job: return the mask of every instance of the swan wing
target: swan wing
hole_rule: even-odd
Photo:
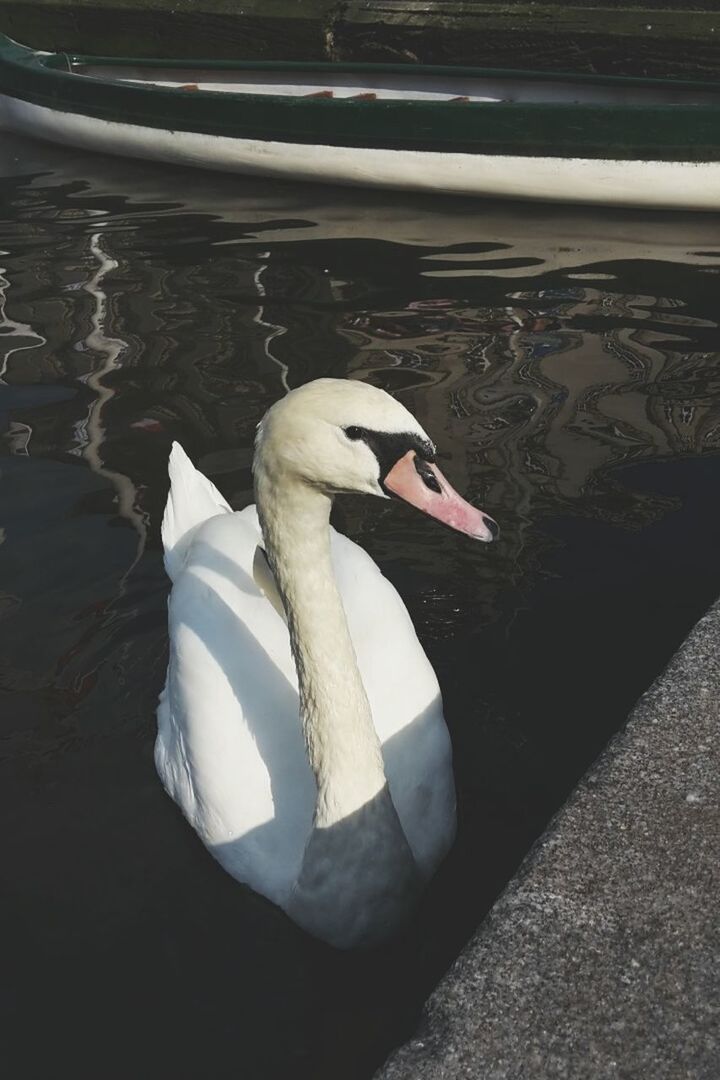
[[[218,514],[228,514],[232,512],[231,507],[210,480],[195,468],[180,444],[174,441],[170,454],[168,465],[170,488],[162,523],[161,532],[164,549],[164,559],[166,570],[171,580],[175,581],[184,564],[190,538],[197,527]]]
[[[163,784],[212,853],[233,876],[282,904],[298,872],[313,815],[315,791],[300,728],[296,675],[272,576],[263,564],[260,533],[254,507],[235,514],[213,484],[194,467],[177,442],[169,459],[170,489],[162,526],[166,566],[173,583],[168,609],[170,653],[166,686],[160,699],[155,760]]]

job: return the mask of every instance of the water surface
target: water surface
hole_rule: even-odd
[[[528,207],[251,182],[73,154],[4,137],[0,158],[0,529],[0,689],[2,693],[3,947],[6,1042],[13,1078],[51,1075],[282,1078],[361,1080],[417,1025],[421,1003],[566,795],[720,587],[719,220],[713,217]],[[399,505],[350,497],[338,501],[335,524],[363,544],[401,591],[440,679],[455,749],[460,819],[459,841],[402,940],[368,955],[341,954],[314,942],[220,871],[162,791],[153,770],[154,710],[166,663],[165,578],[158,535],[170,442],[177,438],[238,509],[251,501],[251,449],[256,423],[285,389],[322,375],[368,380],[398,395],[438,442],[442,467],[454,485],[499,520],[503,540],[490,548],[474,544]]]

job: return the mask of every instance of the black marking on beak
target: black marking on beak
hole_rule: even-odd
[[[436,493],[442,494],[442,490],[440,485],[428,462],[420,458],[416,455],[414,459],[414,464],[416,471],[427,488]]]
[[[381,486],[392,467],[412,449],[422,462],[434,462],[436,454],[435,448],[430,442],[411,432],[399,433],[391,433],[376,431],[352,425],[344,429],[345,435],[352,440],[363,440],[377,457],[380,469],[379,477]]]

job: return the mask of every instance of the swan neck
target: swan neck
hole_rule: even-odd
[[[256,476],[257,508],[267,556],[281,596],[288,623],[291,647],[298,677],[301,719],[309,761],[317,782],[316,826],[327,827],[347,817],[376,797],[386,783],[381,751],[332,564],[329,521],[333,497],[300,481],[271,484]]]

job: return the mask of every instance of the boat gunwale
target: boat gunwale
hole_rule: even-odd
[[[240,60],[232,61],[197,58],[184,60],[165,58],[139,58],[98,56],[69,52],[45,54],[48,58],[55,57],[62,58],[68,65],[121,66],[192,69],[216,71],[316,72],[320,74],[336,72],[346,74],[391,74],[417,76],[515,80],[521,82],[554,82],[626,88],[676,88],[680,90],[700,90],[720,93],[720,80],[695,80],[634,76],[619,76],[589,73],[558,72],[466,66],[399,63],[307,61]],[[507,104],[491,102],[472,103],[468,104]],[[0,40],[0,60],[2,56],[2,44]]]
[[[0,94],[63,111],[89,115],[101,119],[162,129],[310,144],[360,146],[406,150],[452,150],[459,153],[528,154],[539,156],[611,158],[622,160],[720,161],[720,102],[695,104],[642,104],[550,102],[470,101],[459,106],[453,101],[398,99],[367,100],[198,89],[191,94],[181,88],[73,73],[73,63],[189,68],[191,61],[110,58],[35,51],[0,34]],[[217,61],[208,61],[206,70],[327,72],[521,78],[530,81],[563,81],[626,87],[657,86],[720,91],[720,83],[693,83],[631,77],[562,74],[395,64],[318,64],[306,61]],[[32,86],[3,86],[2,69],[25,73]],[[411,133],[400,121],[412,117],[422,121]],[[338,119],[356,121],[355,131],[339,126]],[[605,128],[605,137],[587,138],[599,126]],[[313,118],[299,134],[297,120]],[[246,115],[230,115],[242,105],[249,106]],[[532,130],[539,120],[545,122],[545,131]],[[474,130],[468,118],[486,125]],[[650,138],[654,122],[661,135]],[[631,138],[622,138],[622,126],[628,128]],[[314,122],[325,116],[326,130]],[[586,123],[578,139],[578,120]],[[366,130],[369,117],[373,122],[372,130]]]
[[[334,73],[349,74],[425,76],[509,80],[520,82],[575,84],[583,86],[607,86],[611,88],[632,88],[693,90],[719,93],[718,105],[708,104],[692,105],[692,109],[720,107],[720,80],[682,80],[635,76],[618,76],[588,73],[556,72],[464,66],[361,62],[243,60],[229,61],[197,58],[191,59],[115,57],[68,52],[46,52],[34,50],[0,33],[0,63],[18,64],[55,77],[105,85],[127,86],[126,80],[89,75],[71,70],[76,66],[123,67],[147,68],[241,72],[316,72],[320,75]],[[584,108],[586,103],[558,102],[542,102],[470,101],[464,107],[493,107]],[[197,93],[252,98],[287,100],[288,95],[257,94],[229,91],[198,90]],[[313,104],[350,104],[368,106],[378,103],[348,99],[315,98]],[[630,109],[681,108],[685,105],[611,105],[598,107]],[[155,92],[163,90],[174,93],[180,88],[152,86],[140,83],[132,85]],[[427,105],[431,102],[403,99],[392,103]],[[9,46],[22,54],[14,56],[6,55]],[[434,106],[453,104],[453,102],[433,101]]]

